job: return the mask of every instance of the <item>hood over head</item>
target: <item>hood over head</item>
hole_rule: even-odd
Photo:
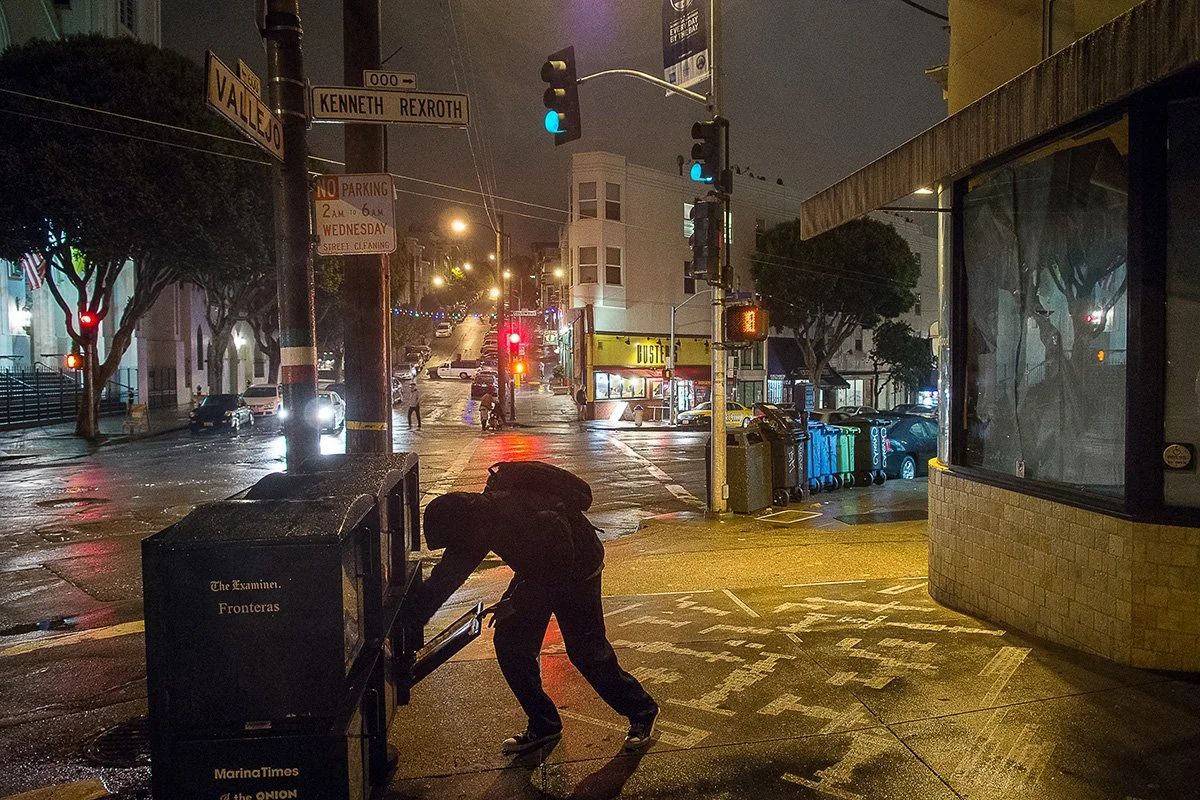
[[[467,492],[451,492],[435,498],[426,506],[423,525],[426,543],[430,549],[441,549],[446,547],[457,538],[463,538],[476,535],[481,521],[482,505],[487,502],[482,494]]]

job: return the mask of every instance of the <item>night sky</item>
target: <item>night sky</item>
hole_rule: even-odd
[[[661,3],[657,0],[383,0],[383,57],[399,49],[385,68],[416,73],[421,90],[469,93],[474,132],[419,126],[390,126],[390,171],[439,185],[400,180],[400,224],[440,225],[455,214],[473,219],[475,246],[486,253],[493,242],[479,199],[454,188],[478,190],[481,179],[497,194],[519,256],[533,240],[554,240],[567,204],[566,177],[571,153],[603,149],[627,156],[631,162],[666,171],[677,170],[677,156],[691,152],[690,124],[706,115],[703,106],[628,77],[602,78],[580,86],[583,138],[557,148],[543,128],[541,65],[550,52],[574,44],[580,76],[604,69],[631,68],[662,76]],[[947,60],[948,36],[944,22],[895,0],[724,0],[725,60],[722,111],[731,121],[732,162],[811,195],[942,119],[946,113],[940,90],[922,72]],[[253,21],[254,0],[201,3],[190,0],[163,0],[162,43],[200,62],[209,48],[231,66],[241,57],[265,79],[267,61]],[[301,0],[306,71],[313,84],[342,85],[341,0]],[[309,131],[311,153],[341,160],[342,126],[323,124]],[[944,15],[948,0],[922,0],[925,5]]]

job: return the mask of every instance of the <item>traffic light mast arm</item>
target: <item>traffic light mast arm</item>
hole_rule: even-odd
[[[663,88],[670,92],[704,104],[708,104],[708,97],[693,91],[676,86],[663,79],[637,70],[627,69],[609,69],[578,78],[576,83],[581,84],[595,78],[611,75],[626,75],[647,81]]]

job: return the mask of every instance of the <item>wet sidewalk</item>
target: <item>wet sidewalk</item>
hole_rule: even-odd
[[[523,729],[523,718],[495,663],[489,632],[414,689],[412,705],[399,710],[390,738],[401,754],[398,770],[383,798],[1061,798],[1131,800],[1200,797],[1193,772],[1200,759],[1200,684],[1196,677],[1128,669],[954,612],[932,601],[927,592],[924,523],[853,514],[836,505],[798,509],[779,524],[738,517],[716,522],[695,514],[653,518],[637,533],[607,545],[605,621],[623,666],[640,679],[661,705],[658,743],[641,757],[619,752],[627,722],[602,703],[572,667],[553,624],[542,651],[543,680],[564,717],[565,735],[557,747],[514,760],[500,754],[501,739]],[[469,602],[497,597],[508,575],[502,567],[475,576],[442,614],[447,617]]]
[[[190,406],[183,406],[149,410],[144,424],[134,421],[124,414],[107,415],[100,418],[100,438],[93,442],[76,437],[74,421],[28,428],[0,431],[0,466],[33,462],[40,463],[82,457],[94,452],[101,447],[115,445],[186,428]]]

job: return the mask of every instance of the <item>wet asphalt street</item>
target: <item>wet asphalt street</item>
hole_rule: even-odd
[[[274,420],[262,421],[238,435],[198,435],[177,431],[76,455],[64,440],[59,454],[52,440],[43,441],[32,457],[0,461],[7,479],[0,529],[0,796],[75,778],[96,776],[97,768],[78,757],[79,745],[95,730],[144,713],[145,677],[142,625],[140,540],[186,515],[196,504],[225,498],[255,483],[263,474],[284,469],[284,441]],[[434,380],[421,376],[423,427],[410,431],[397,409],[393,450],[418,453],[425,498],[444,491],[482,489],[488,465],[504,459],[540,459],[570,467],[591,483],[596,497],[592,517],[610,539],[631,533],[644,516],[701,509],[704,490],[703,436],[698,433],[586,430],[577,425],[569,398],[527,393],[518,397],[517,420],[523,427],[500,433],[481,433],[467,382]],[[435,357],[471,350],[472,340],[482,340],[483,323],[468,321],[451,340],[436,340]],[[114,790],[137,775],[127,770],[101,770]],[[324,452],[343,452],[345,433],[321,437]]]

